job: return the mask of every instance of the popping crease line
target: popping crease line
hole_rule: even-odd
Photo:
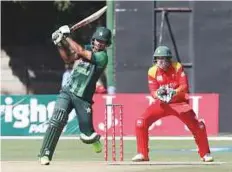
[[[43,139],[43,136],[1,136],[0,139],[3,140],[21,140],[32,140]],[[192,137],[149,137],[149,140],[194,140],[194,138]],[[218,137],[208,137],[208,140],[215,141],[232,141],[232,137],[228,136],[220,136]],[[61,136],[60,139],[63,140],[77,140],[81,139],[79,137],[69,136]],[[131,137],[125,136],[127,137],[123,137],[123,140],[136,140],[136,137],[132,136]],[[112,137],[110,136],[109,135],[108,140],[112,140]],[[116,140],[120,140],[120,137],[116,137],[115,136]],[[105,138],[103,137],[100,139],[102,140]]]

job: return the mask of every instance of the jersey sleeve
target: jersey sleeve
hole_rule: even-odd
[[[148,71],[148,85],[150,93],[155,99],[156,97],[156,92],[159,87],[159,85],[156,79],[156,74],[157,68],[158,67],[155,66],[151,67]]]
[[[179,85],[180,86],[176,89],[177,95],[177,96],[180,95],[178,96],[183,96],[183,94],[185,94],[189,92],[189,88],[187,75],[186,74],[183,69],[182,65],[179,65],[178,69],[177,70],[177,74]]]
[[[96,63],[97,68],[105,68],[108,62],[108,57],[106,53],[107,52],[102,51],[100,52],[96,52],[92,54],[91,62],[92,61],[95,65]]]

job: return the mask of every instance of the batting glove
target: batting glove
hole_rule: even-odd
[[[52,40],[54,43],[56,45],[60,43],[63,37],[63,34],[58,30],[53,33],[52,34]]]
[[[59,29],[60,32],[65,35],[66,33],[67,35],[70,34],[70,29],[68,25],[63,25],[65,26],[61,26]]]

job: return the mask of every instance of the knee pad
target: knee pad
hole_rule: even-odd
[[[68,116],[66,110],[62,109],[54,109],[53,115],[52,116],[50,120],[50,125],[56,128],[62,128],[67,124]]]
[[[148,128],[148,126],[146,120],[142,118],[140,118],[136,120],[136,128]]]
[[[83,143],[87,144],[91,144],[97,141],[99,141],[101,136],[98,134],[94,132],[95,133],[93,133],[89,136],[88,136],[83,133],[80,134],[80,139]]]

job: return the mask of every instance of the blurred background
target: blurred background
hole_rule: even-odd
[[[51,34],[62,25],[72,25],[85,18],[105,5],[105,2],[87,2],[83,1],[81,2],[59,1],[29,1],[6,1],[1,3],[1,19],[2,29],[1,27],[2,43],[1,49],[2,57],[2,63],[6,62],[5,56],[9,57],[6,65],[7,69],[2,69],[2,93],[6,94],[18,93],[47,94],[55,93],[59,92],[62,75],[65,69],[64,63],[60,57],[56,47],[54,45],[51,40]],[[99,20],[88,25],[83,28],[76,31],[72,36],[74,39],[82,44],[89,44],[93,32],[98,25],[105,25],[105,14]],[[7,70],[12,70],[14,76],[13,78],[9,78],[10,71]],[[23,84],[19,88],[15,88],[17,79],[19,80],[17,84]]]
[[[232,132],[232,106],[231,102],[232,90],[232,2],[219,1],[217,2],[199,2],[188,1],[180,2],[132,1],[39,1],[5,1],[1,3],[1,95],[8,95],[41,94],[57,94],[60,89],[63,74],[65,70],[65,66],[51,40],[51,34],[61,26],[67,24],[71,26],[81,20],[95,12],[106,5],[110,5],[106,13],[96,21],[78,30],[72,35],[73,39],[84,45],[90,43],[91,36],[97,26],[103,25],[111,27],[113,34],[113,45],[110,47],[109,54],[112,60],[112,65],[108,67],[106,74],[108,83],[104,83],[106,89],[110,86],[116,88],[116,93],[148,93],[147,80],[147,70],[152,64],[152,56],[155,48],[160,44],[166,44],[172,49],[174,56],[184,64],[186,72],[188,73],[190,86],[192,93],[218,93],[220,97],[219,112],[219,131],[222,133]],[[162,11],[162,8],[169,8],[171,7],[176,9]]]

